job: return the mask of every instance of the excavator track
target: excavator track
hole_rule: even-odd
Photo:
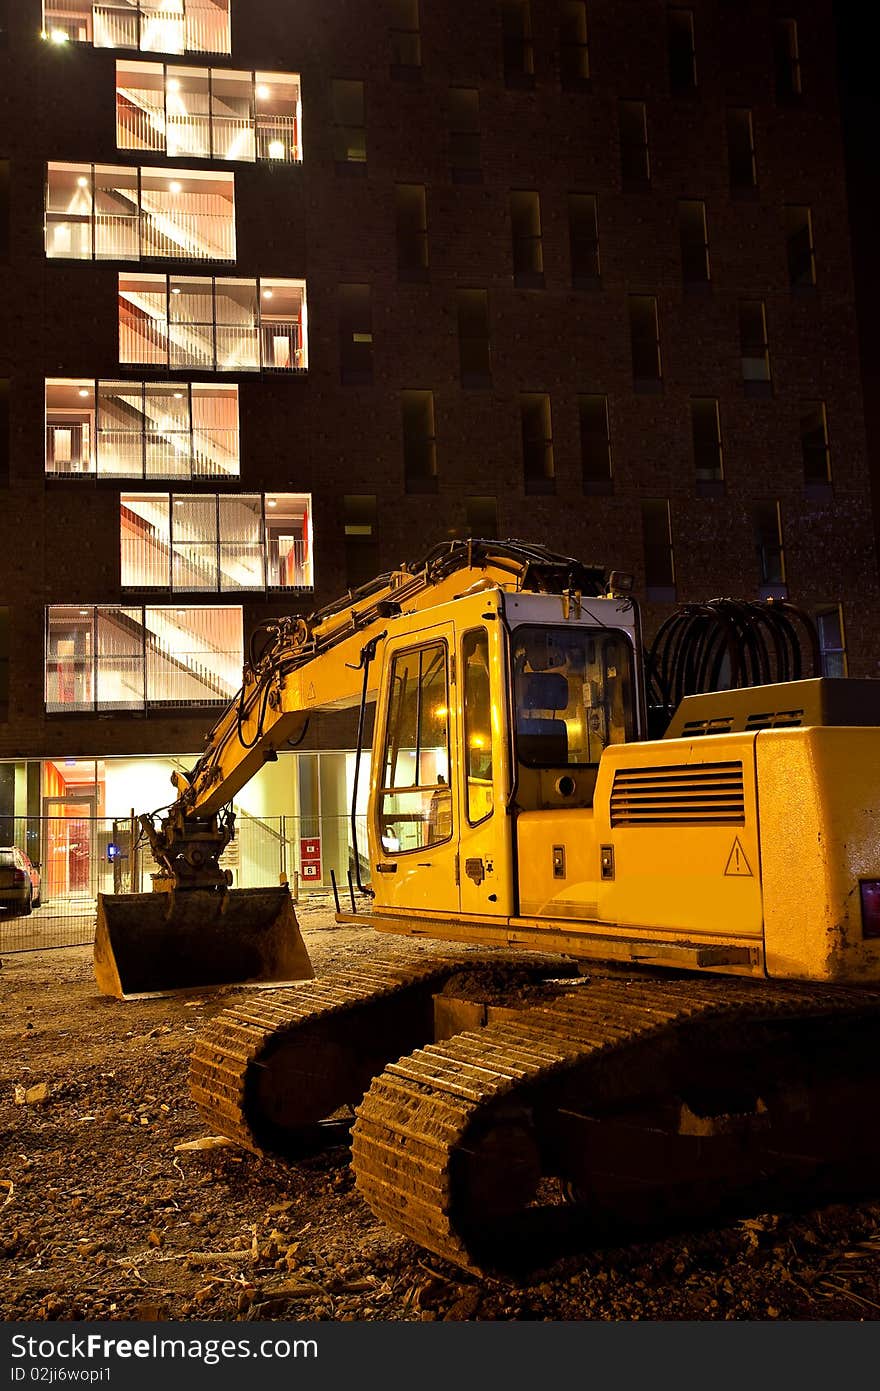
[[[190,1092],[206,1124],[254,1153],[288,1154],[306,1128],[315,1125],[340,1108],[358,1102],[375,1074],[392,1060],[433,1036],[433,996],[469,959],[467,952],[414,964],[373,964],[363,968],[336,972],[289,989],[255,993],[219,1014],[198,1038],[190,1062]]]
[[[869,1062],[861,1091],[840,1095],[841,1061],[868,1049],[875,1058],[880,1034],[880,993],[849,990],[796,988],[722,980],[659,981],[612,975],[579,982],[560,997],[416,1051],[384,1068],[358,1106],[351,1144],[357,1185],[376,1216],[417,1243],[460,1266],[479,1271],[509,1264],[514,1249],[521,1259],[530,1224],[542,1211],[533,1201],[543,1174],[594,1187],[587,1151],[598,1146],[596,1167],[635,1166],[622,1202],[656,1192],[661,1206],[671,1188],[696,1186],[704,1177],[720,1191],[725,1181],[757,1178],[774,1162],[798,1171],[852,1155],[875,1127],[861,1107],[877,1105],[879,1085]],[[656,1172],[657,1156],[677,1144],[697,1156],[693,1172],[665,1154],[671,1170]],[[701,1117],[699,1101],[713,1089],[723,1100]],[[708,1140],[721,1145],[724,1163],[714,1172]],[[602,1136],[609,1132],[624,1144],[617,1154],[602,1144]],[[879,1143],[869,1135],[866,1149],[876,1151]],[[780,1122],[768,1141],[767,1122]],[[838,1112],[828,1102],[838,1093]]]

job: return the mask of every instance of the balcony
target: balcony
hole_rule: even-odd
[[[103,711],[141,711],[188,706],[225,706],[240,686],[243,661],[242,609],[238,607],[96,607],[52,606],[47,611],[45,699],[47,713],[95,713]]]
[[[102,48],[134,49],[149,52],[181,54],[194,53],[231,54],[230,0],[118,0],[112,4],[93,4],[88,0],[43,0],[43,36],[52,43],[79,42]]]
[[[123,589],[222,593],[275,590],[308,590],[312,588],[311,498],[305,495],[166,494],[123,493],[120,500],[121,578]]]
[[[309,364],[305,281],[266,279],[231,279],[132,274],[119,275],[119,351],[121,363],[175,369],[190,369],[229,372],[305,370]]]
[[[79,379],[49,379],[46,384],[46,475],[58,478],[93,477],[113,479],[182,479],[233,478],[240,474],[238,386],[203,383],[153,383]]]
[[[256,160],[290,164],[302,161],[300,81],[297,74],[242,72],[122,60],[116,63],[117,144],[120,149],[154,153],[173,157],[252,162]]]
[[[48,258],[88,260],[140,261],[157,259],[231,262],[235,261],[235,207],[233,174],[183,170],[49,163],[46,200],[45,250]]]

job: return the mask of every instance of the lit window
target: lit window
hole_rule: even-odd
[[[119,350],[121,363],[225,371],[294,371],[308,367],[307,307],[304,281],[268,279],[261,280],[136,274],[119,274]]]
[[[50,42],[74,41],[89,44],[99,48],[113,48],[172,53],[206,53],[229,54],[231,50],[230,17],[230,0],[117,0],[111,5],[99,5],[90,0],[43,0],[43,33]]]
[[[121,587],[138,590],[156,589],[173,592],[231,592],[273,589],[308,589],[312,587],[311,526],[311,501],[308,495],[168,494],[122,493],[120,503]]]
[[[116,63],[117,144],[120,149],[153,152],[177,158],[207,158],[252,162],[257,159],[288,163],[301,160],[299,78],[297,74],[241,72],[122,60]]]
[[[203,607],[191,608],[130,606],[88,607],[52,606],[47,611],[45,703],[48,714],[124,710],[159,710],[170,707],[226,705],[240,686],[243,661],[242,611],[240,607]]]
[[[140,382],[78,379],[51,379],[46,381],[46,474],[57,477],[162,478],[236,477],[239,472],[239,421],[238,386],[226,384]]]
[[[46,198],[46,254],[49,258],[115,260],[159,259],[225,261],[235,260],[235,224],[234,177],[230,174],[177,170],[171,178],[167,169],[49,163]]]

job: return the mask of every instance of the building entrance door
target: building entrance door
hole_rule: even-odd
[[[44,897],[93,897],[92,868],[94,847],[93,840],[96,812],[96,798],[85,796],[73,797],[48,798],[45,804],[47,844],[44,863],[47,888]]]

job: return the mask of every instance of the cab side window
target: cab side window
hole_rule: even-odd
[[[488,634],[485,628],[466,633],[462,640],[462,667],[464,674],[464,720],[467,820],[472,825],[476,825],[491,815],[493,808],[493,769]]]
[[[406,853],[448,840],[452,834],[452,800],[450,776],[447,653],[445,643],[436,642],[395,655],[392,662],[388,720],[383,758],[383,782],[380,801],[380,836],[384,853]]]

